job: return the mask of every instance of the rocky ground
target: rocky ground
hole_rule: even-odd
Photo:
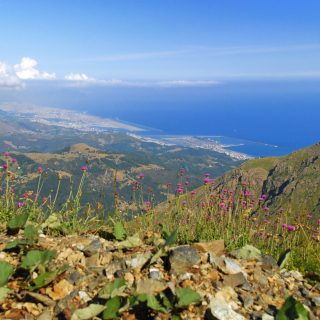
[[[308,314],[306,319],[320,319],[320,286],[318,282],[304,278],[299,272],[280,269],[272,257],[261,254],[256,248],[248,246],[228,254],[222,240],[183,246],[167,246],[159,234],[149,234],[144,239],[134,236],[122,241],[108,240],[96,235],[53,237],[41,234],[35,242],[26,241],[23,234],[14,236],[1,235],[0,240],[0,260],[2,264],[0,290],[0,319],[70,319],[74,320],[83,319],[214,319],[223,320],[260,319],[266,320],[279,319],[296,319],[288,313],[301,309]],[[10,264],[9,273],[3,266]],[[8,280],[3,280],[5,271],[8,275]]]

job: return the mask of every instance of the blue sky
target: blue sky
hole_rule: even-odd
[[[54,79],[104,85],[130,84],[193,85],[212,85],[225,79],[260,78],[320,78],[320,0],[223,0],[163,0],[159,1],[145,0],[73,0],[63,1],[35,0],[0,0],[0,86],[13,87],[31,79],[48,80]]]

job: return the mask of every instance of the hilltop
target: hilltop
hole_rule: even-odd
[[[287,156],[264,158],[248,160],[237,168],[227,173],[217,180],[216,188],[221,190],[225,188],[236,189],[239,193],[245,187],[248,191],[257,197],[265,194],[264,204],[273,212],[283,210],[292,215],[310,214],[316,217],[320,217],[320,142],[310,147],[299,150]],[[259,202],[255,202],[254,207],[257,210]]]

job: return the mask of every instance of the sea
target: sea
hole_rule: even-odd
[[[170,87],[152,86],[148,87],[140,86],[67,86],[62,83],[54,82],[28,84],[25,89],[19,90],[10,95],[9,90],[0,92],[0,102],[16,101],[70,109],[102,117],[111,118],[145,128],[145,135],[180,135],[205,136],[228,146],[232,150],[245,153],[255,157],[284,155],[301,148],[311,145],[320,141],[320,79],[270,79],[266,80],[222,80],[214,86],[192,86]]]

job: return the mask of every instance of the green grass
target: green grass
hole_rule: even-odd
[[[249,171],[250,169],[261,168],[265,169],[265,170],[269,171],[274,168],[274,167],[279,160],[279,157],[267,157],[269,158],[254,159],[245,162],[241,167],[244,170]]]

